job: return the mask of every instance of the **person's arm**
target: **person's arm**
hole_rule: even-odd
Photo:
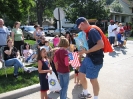
[[[11,35],[11,37],[14,42],[14,38],[15,34],[12,30]]]
[[[22,33],[22,39],[24,42],[24,36],[22,30],[20,29]]]
[[[38,72],[41,73],[51,73],[53,71],[51,70],[42,70],[42,62],[40,61],[38,61]]]
[[[56,70],[58,69],[58,63],[57,58],[58,57],[54,56],[54,62]]]
[[[16,56],[18,58],[20,58],[20,54],[19,51],[17,51]]]
[[[5,54],[10,55],[11,55],[13,47],[10,47],[9,50],[5,49],[4,52]]]

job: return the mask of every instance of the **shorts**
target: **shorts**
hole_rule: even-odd
[[[113,37],[114,36],[110,37],[109,36],[109,41],[111,45],[114,44],[115,40],[115,36]]]
[[[94,79],[98,78],[98,76],[99,72],[103,65],[103,64],[98,65],[94,65],[90,58],[89,57],[85,57],[82,63],[81,64],[79,72],[86,74],[86,77],[90,79]]]
[[[78,76],[79,71],[76,69],[75,70],[75,74]]]
[[[122,44],[123,46],[124,42],[125,41],[118,41],[118,44]]]

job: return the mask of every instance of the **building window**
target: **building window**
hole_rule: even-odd
[[[125,16],[122,16],[121,21],[124,22],[125,22]]]

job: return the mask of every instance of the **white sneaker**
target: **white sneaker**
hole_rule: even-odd
[[[32,73],[31,72],[28,68],[24,67],[23,66],[24,71],[28,73]]]
[[[34,62],[31,58],[28,62],[29,63],[33,63]]]

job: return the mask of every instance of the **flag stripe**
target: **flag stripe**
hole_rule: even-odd
[[[75,68],[80,66],[81,65],[79,61],[78,54],[77,52],[72,52],[72,54],[74,58],[73,60],[70,60],[70,62],[73,68],[74,67]]]

